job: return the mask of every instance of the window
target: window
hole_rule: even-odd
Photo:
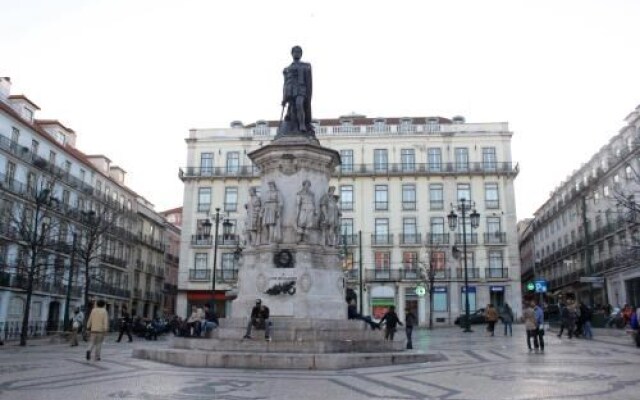
[[[225,187],[225,191],[224,210],[226,211],[233,212],[237,210],[238,196],[238,187]]]
[[[389,240],[389,222],[388,218],[375,218],[375,231],[373,241],[374,239],[374,244],[388,244]]]
[[[415,150],[413,149],[401,149],[401,165],[402,171],[415,171]]]
[[[416,210],[416,189],[415,184],[402,184],[402,206],[403,210]]]
[[[341,235],[345,235],[347,240],[347,244],[352,244],[350,239],[354,234],[354,230],[353,219],[351,218],[341,218],[340,223],[341,224],[340,229],[340,233]]]
[[[374,172],[386,172],[388,168],[388,153],[386,149],[374,149]]]
[[[201,153],[200,168],[201,175],[206,176],[211,176],[213,173],[213,153],[207,152],[203,153]]]
[[[482,155],[483,169],[486,171],[495,171],[497,167],[496,147],[483,147],[482,150]]]
[[[428,148],[428,163],[427,167],[429,172],[440,172],[442,168],[442,156],[440,148]]]
[[[28,172],[27,177],[27,189],[28,193],[35,193],[37,185],[37,176],[32,172]]]
[[[49,163],[53,166],[55,166],[56,160],[56,153],[54,151],[50,151],[49,156]]]
[[[7,160],[5,172],[4,183],[8,185],[12,185],[15,178],[15,174],[16,166],[13,162]]]
[[[430,262],[430,266],[435,270],[435,276],[440,278],[444,278],[446,274],[445,269],[446,263],[445,252],[441,251],[435,251],[431,253]]]
[[[96,182],[96,194],[99,195],[101,194],[102,190],[102,182],[98,180]]]
[[[499,202],[498,183],[485,183],[485,209],[495,209],[499,208]]]
[[[197,208],[198,212],[209,212],[211,205],[211,187],[202,187],[198,189],[198,204]]]
[[[68,206],[70,203],[70,192],[67,190],[63,190],[62,195],[62,204],[66,206]]]
[[[86,177],[86,171],[84,169],[80,169],[79,174],[81,183],[82,182],[84,182]]]
[[[470,202],[471,200],[470,184],[457,184],[457,196],[456,200],[459,201],[464,199],[466,202]]]
[[[64,163],[64,169],[66,174],[68,175],[70,174],[71,166],[71,162],[67,160]]]
[[[388,210],[388,185],[375,185],[375,210]]]
[[[340,188],[340,206],[342,211],[349,211],[353,210],[354,200],[353,185],[341,185]]]
[[[390,268],[390,253],[386,252],[375,252],[375,269],[378,270],[389,270]]]
[[[417,224],[415,218],[403,218],[403,236],[402,240],[404,244],[419,244],[419,241],[417,233]]]
[[[195,256],[194,268],[197,269],[207,269],[208,267],[208,254],[206,253],[196,253]]]
[[[228,152],[226,155],[226,167],[227,173],[237,173],[239,170],[239,152]]]
[[[17,151],[18,142],[19,140],[20,132],[18,128],[12,127],[11,142],[10,147],[13,151]]]
[[[430,220],[430,233],[429,244],[439,244],[446,243],[448,237],[445,231],[445,223],[443,217],[432,217]]]
[[[455,151],[455,165],[456,171],[463,172],[468,171],[469,167],[469,156],[467,148],[455,148],[454,153]]]
[[[487,217],[487,232],[490,234],[501,233],[501,222],[499,217]]]
[[[22,317],[24,310],[24,300],[20,298],[14,297],[10,300],[8,313],[10,318],[14,319]]]
[[[38,153],[39,146],[39,142],[35,140],[32,140],[31,149],[32,154],[37,155]]]
[[[435,210],[439,210],[443,209],[444,205],[443,190],[443,184],[429,184],[429,191],[430,209]]]
[[[413,278],[417,277],[416,268],[417,270],[417,263],[418,261],[416,252],[404,252],[402,258],[403,267],[405,270],[414,270],[413,274],[414,274]],[[406,274],[405,277],[407,277]]]
[[[229,273],[236,270],[237,270],[237,264],[233,253],[223,253],[221,258],[221,266],[223,277],[228,278],[234,278],[233,273]]]
[[[353,172],[354,160],[353,150],[349,149],[342,149],[344,150],[340,150],[341,164],[341,171],[346,172]]]
[[[448,304],[447,287],[434,287],[433,300],[433,312],[444,312],[448,311]]]
[[[489,269],[489,277],[503,277],[503,259],[501,251],[488,251]]]

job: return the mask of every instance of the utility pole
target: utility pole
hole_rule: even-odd
[[[66,291],[66,297],[64,317],[64,331],[70,328],[69,324],[70,310],[71,293],[73,281],[73,277],[75,266],[76,243],[77,235],[74,231],[73,235],[72,250],[67,290]]]
[[[363,262],[362,251],[362,231],[360,230],[358,231],[359,249],[359,311],[360,315],[363,315],[363,267],[362,260]]]

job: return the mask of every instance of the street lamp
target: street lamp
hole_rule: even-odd
[[[467,247],[466,232],[466,219],[467,215],[474,203],[463,198],[459,200],[457,208],[461,213],[462,225],[464,272],[465,304],[465,327],[464,332],[473,332],[470,328],[469,297],[468,277],[467,258],[467,252],[466,245]],[[458,217],[453,208],[447,217],[449,226],[452,231],[456,229],[458,221]],[[471,226],[471,231],[479,226],[479,222],[480,214],[474,209],[469,215]]]
[[[220,209],[219,207],[215,209],[215,228],[213,240],[214,245],[213,249],[212,288],[214,305],[213,307],[214,311],[216,310],[215,303],[216,277],[217,251],[218,253],[218,234],[220,219]],[[212,222],[208,219],[202,224],[205,238],[210,238],[211,234]],[[231,226],[233,225],[226,217],[223,223],[223,231],[225,238],[229,234]]]

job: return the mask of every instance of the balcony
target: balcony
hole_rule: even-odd
[[[208,247],[212,245],[212,236],[208,235],[192,235],[191,238],[191,245],[195,247],[198,246]]]
[[[197,178],[222,177],[237,177],[260,178],[260,172],[258,167],[251,165],[253,166],[240,166],[231,168],[221,167],[187,167],[179,169],[179,178],[182,180]]]
[[[220,282],[236,282],[238,278],[238,270],[236,269],[216,269],[216,280]]]
[[[369,282],[374,281],[398,281],[400,277],[400,270],[384,269],[366,269],[365,272],[365,280]]]
[[[415,234],[400,234],[400,245],[405,246],[412,246],[421,245],[422,243],[421,234],[417,234],[413,233]]]
[[[374,204],[374,209],[377,211],[387,211],[388,209],[389,203],[386,201],[375,201]]]
[[[393,246],[393,234],[372,234],[371,237],[371,246]]]
[[[475,233],[467,233],[465,238],[464,234],[455,234],[455,244],[463,244],[463,239],[466,239],[466,244],[469,245],[477,245],[478,243],[478,235]]]
[[[238,203],[224,203],[224,211],[227,212],[235,212],[237,211]]]
[[[231,246],[235,247],[235,246],[239,245],[239,235],[235,234],[226,234],[224,235],[218,235],[218,242],[217,242],[219,246]]]
[[[197,282],[198,281],[211,281],[212,279],[211,274],[211,270],[209,269],[190,269],[189,272],[189,281]]]
[[[340,204],[340,209],[343,211],[353,211],[354,203],[352,202],[341,201]]]
[[[488,279],[507,279],[508,277],[508,269],[506,268],[489,268],[485,269],[485,278]]]
[[[469,267],[471,268],[467,268],[467,273],[468,279],[472,279],[475,280],[480,279],[480,272],[479,268],[473,268]],[[464,280],[464,276],[465,270],[464,268],[457,268],[456,271],[456,278],[462,280]]]
[[[484,244],[489,245],[502,245],[506,244],[506,233],[504,232],[493,232],[489,233],[484,233]]]
[[[402,209],[406,211],[409,211],[416,210],[416,202],[414,201],[403,201],[402,204]]]
[[[421,280],[421,277],[420,270],[416,268],[404,268],[400,270],[400,278],[403,280],[407,280],[412,281],[417,280]]]
[[[349,234],[347,235],[340,235],[340,244],[338,245],[342,246],[346,245],[347,246],[355,246],[359,244],[358,234]]]
[[[108,295],[125,298],[130,298],[130,291],[126,289],[119,288],[115,286],[105,283],[99,283],[94,281],[90,284],[89,291],[95,293]]]
[[[433,210],[440,210],[444,209],[444,201],[442,200],[430,200],[430,209]]]
[[[490,163],[474,162],[462,164],[458,164],[454,162],[449,162],[445,163],[421,163],[409,164],[398,163],[376,164],[357,164],[349,165],[349,168],[337,168],[332,175],[337,177],[346,176],[401,176],[432,175],[436,176],[449,175],[510,175],[514,176],[518,174],[519,170],[518,166],[510,162],[500,162]]]
[[[449,242],[449,233],[428,233],[427,236],[427,244],[432,245],[437,245],[448,244]]]
[[[135,265],[135,269],[141,271],[145,270],[144,269],[144,262],[140,259],[136,259]]]

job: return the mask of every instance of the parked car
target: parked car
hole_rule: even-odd
[[[484,311],[486,310],[483,308],[481,308],[470,314],[469,317],[470,324],[484,324],[485,322]],[[466,318],[466,314],[462,314],[462,315],[455,319],[454,324],[462,326],[466,325],[465,324]]]

